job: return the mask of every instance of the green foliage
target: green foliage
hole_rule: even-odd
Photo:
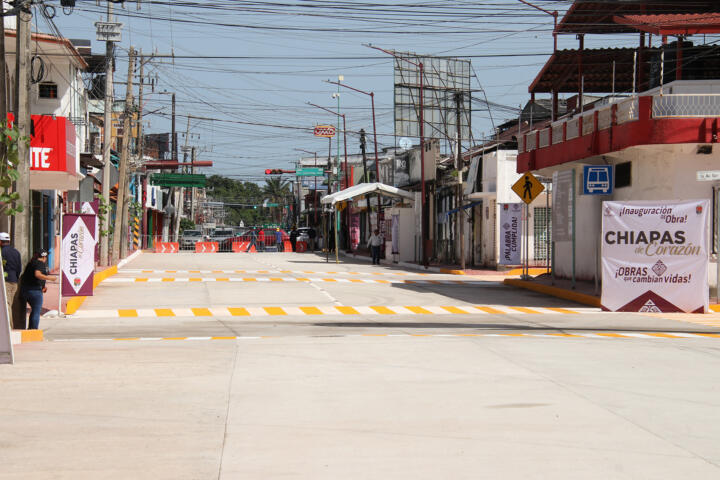
[[[226,220],[226,224],[231,225],[238,225],[242,222],[247,226],[259,225],[267,222],[271,219],[267,208],[254,208],[250,205],[261,205],[265,197],[261,188],[255,183],[236,180],[216,175],[207,178],[207,195],[217,201],[221,201],[227,203],[242,204],[247,206],[227,206],[226,211],[227,215]]]
[[[131,201],[129,205],[129,216],[130,218],[135,217],[142,217],[143,211],[141,203],[136,201]]]
[[[270,203],[276,203],[280,205],[279,207],[270,207],[271,218],[277,223],[282,221],[283,212],[282,205],[292,200],[292,194],[290,190],[290,181],[279,177],[274,177],[265,180],[266,184],[263,187],[263,194],[269,199]]]
[[[106,218],[106,214],[110,214],[112,208],[109,202],[101,195],[98,196],[99,204],[99,216],[98,220],[99,224],[99,232],[101,237],[108,237],[112,233],[113,229],[113,225],[105,225],[104,220]]]
[[[0,130],[2,138],[0,140],[0,215],[13,215],[23,211],[23,205],[19,203],[20,196],[18,192],[12,192],[13,183],[19,178],[19,173],[17,169],[19,163],[18,150],[18,146],[21,141],[29,145],[29,137],[20,137],[17,125],[10,128],[6,121],[0,121]]]
[[[190,230],[194,229],[196,225],[195,224],[191,219],[185,218],[181,218],[180,223],[180,231],[181,233],[185,231],[186,230]]]

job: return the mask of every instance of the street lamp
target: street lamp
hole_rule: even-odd
[[[341,114],[327,108],[314,104],[308,101],[307,104],[323,110],[334,115],[338,116],[338,131],[340,118],[342,118],[343,124],[344,161],[345,179],[345,188],[349,187],[348,167],[347,162],[347,152],[346,129],[346,118],[345,114]],[[338,169],[340,164],[339,155],[339,150],[338,150],[337,161]],[[339,149],[339,134],[338,136],[338,147]],[[333,98],[334,98],[336,94],[333,94]]]
[[[421,246],[423,264],[426,268],[428,264],[426,242],[426,188],[425,184],[424,131],[424,66],[422,62],[414,62],[404,57],[398,55],[393,51],[383,49],[379,47],[368,44],[366,46],[390,55],[396,59],[401,60],[418,67],[419,71],[419,125],[420,147],[421,179],[421,231],[422,241]]]

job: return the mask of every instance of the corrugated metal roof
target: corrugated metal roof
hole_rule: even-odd
[[[658,35],[680,35],[707,34],[720,33],[720,13],[687,14],[640,15],[629,15],[615,16],[613,19],[616,23],[626,25],[634,28],[639,31],[649,32]]]

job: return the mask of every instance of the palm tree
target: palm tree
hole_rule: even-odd
[[[263,194],[269,199],[271,203],[276,203],[282,205],[287,197],[291,196],[290,187],[291,182],[289,180],[278,177],[272,177],[274,178],[265,179],[266,184],[263,187]],[[281,222],[281,218],[282,207],[271,207],[271,215],[276,224]]]

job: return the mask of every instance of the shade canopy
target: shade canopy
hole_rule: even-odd
[[[391,186],[380,183],[362,183],[323,197],[320,203],[325,204],[334,205],[339,202],[345,201],[357,197],[375,193],[383,196],[410,200],[414,200],[414,194]]]

